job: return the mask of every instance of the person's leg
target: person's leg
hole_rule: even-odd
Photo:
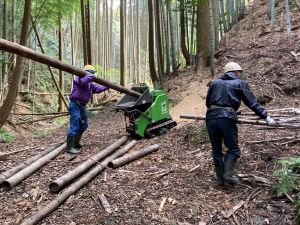
[[[219,129],[218,123],[218,119],[212,119],[214,120],[210,120],[206,121],[207,129],[209,136],[210,141],[212,146],[212,151],[213,159],[215,167],[215,171],[217,180],[220,185],[223,185],[223,181],[224,165],[222,149],[222,136]]]
[[[88,128],[88,116],[84,106],[80,106],[80,117],[79,130],[78,134],[75,137],[75,146],[76,148],[80,148],[83,146],[80,143],[80,141],[84,131]]]
[[[238,144],[238,129],[235,120],[227,119],[224,118],[222,121],[222,124],[224,143],[228,150],[224,158],[224,179],[225,185],[231,185],[235,184],[239,182],[238,178],[233,176],[234,169],[238,158],[240,157],[240,150]]]
[[[78,136],[79,131],[80,115],[80,111],[79,107],[76,103],[71,101],[69,105],[70,120],[70,124],[67,137],[67,149],[69,153],[76,154],[80,152],[78,150],[74,148],[75,138],[77,134]]]

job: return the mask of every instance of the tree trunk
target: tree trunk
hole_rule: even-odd
[[[197,57],[196,70],[199,71],[210,64],[209,61],[210,57],[209,56],[210,51],[209,48],[209,33],[207,32],[209,29],[208,3],[207,2],[203,3],[198,2],[197,9]]]
[[[0,99],[2,99],[6,96],[3,96],[4,90],[3,92],[3,88],[5,83],[5,78],[7,66],[6,57],[7,59],[7,53],[3,52],[2,53],[3,57],[2,66],[2,73],[0,79]],[[7,0],[4,0],[3,5],[3,10],[2,21],[3,25],[2,30],[2,37],[3,39],[7,39],[7,32],[8,14],[8,9]]]
[[[194,54],[194,32],[195,20],[196,8],[196,4],[195,0],[193,0],[192,4],[193,4],[192,16],[191,27],[191,36],[190,51],[191,52],[190,56],[192,57]],[[193,62],[191,58],[192,63],[191,61],[191,64],[194,64],[195,62],[193,58]]]
[[[185,40],[186,39],[185,28],[185,11],[184,0],[180,0],[180,20],[181,38],[181,49],[184,57],[186,61],[186,64],[187,66],[190,65],[190,55],[187,48]]]
[[[152,0],[148,0],[148,4],[149,22],[149,60],[150,76],[153,83],[154,87],[157,87],[158,83],[158,79],[155,67],[155,63],[154,44],[154,28],[153,23],[154,19],[153,14],[153,7]]]
[[[140,0],[136,0],[136,77],[137,83],[140,83]]]
[[[87,48],[86,33],[86,26],[85,26],[86,24],[85,19],[86,21],[85,8],[85,0],[81,0],[81,12],[82,28],[82,35],[83,51],[84,65],[87,65],[88,63],[88,55],[87,51],[88,47]]]
[[[126,53],[126,45],[125,47],[126,41],[125,35],[126,29],[125,20],[124,20],[126,16],[126,2],[124,5],[124,0],[120,0],[120,85],[125,86],[126,84],[126,57],[125,59]]]
[[[171,3],[169,1],[167,4],[168,17],[169,23],[170,36],[171,42],[171,54],[172,64],[172,68],[173,72],[175,71],[177,66],[176,58],[176,54],[175,37],[175,30],[173,26],[172,13]]]
[[[165,46],[165,52],[164,57],[166,60],[166,75],[169,75],[170,73],[170,56],[169,51],[170,53],[169,42],[169,38],[168,25],[167,23],[165,10],[163,2],[162,4],[161,2],[162,19],[163,26],[164,30],[164,42],[163,42]],[[161,1],[163,0],[159,0]]]
[[[164,71],[164,65],[163,52],[162,43],[161,24],[161,17],[160,6],[160,2],[159,0],[157,1],[158,0],[154,1],[155,7],[155,20],[156,40],[158,60],[158,69],[160,80],[162,80],[162,78]]]
[[[210,46],[210,60],[211,76],[214,77],[215,75],[215,65],[214,61],[215,45],[215,32],[214,25],[213,14],[212,1],[214,0],[208,0],[209,18],[209,32],[210,36],[209,40]]]
[[[87,64],[93,65],[92,59],[91,42],[91,37],[90,20],[90,10],[89,1],[87,1],[85,5],[85,24],[86,34],[85,32],[86,38],[87,54]]]
[[[18,93],[20,83],[22,78],[23,62],[23,57],[19,56],[17,56],[17,61],[16,65],[9,90],[6,98],[3,103],[2,107],[0,109],[0,127],[2,127],[7,119],[13,106]],[[27,42],[27,36],[29,28],[30,17],[31,9],[31,0],[25,0],[24,11],[22,23],[22,27],[21,34],[20,43],[21,45],[26,46]]]
[[[63,47],[64,43],[63,38],[63,31],[61,22],[61,18],[59,18],[59,30],[58,34],[59,42],[59,60],[62,61],[63,61]],[[64,75],[62,70],[59,70],[59,85],[61,92],[62,90],[62,96],[64,93]],[[58,106],[59,104],[58,111],[60,112],[65,111],[63,97],[62,99],[61,95],[58,95]]]

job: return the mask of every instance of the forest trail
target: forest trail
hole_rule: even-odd
[[[207,92],[208,89],[207,84],[210,80],[211,79],[205,79],[201,81],[195,81],[189,84],[189,85],[188,89],[184,91],[180,94],[182,98],[182,100],[177,104],[173,107],[170,108],[170,113],[173,119],[174,120],[178,123],[185,121],[184,119],[180,119],[180,115],[183,114],[189,114],[196,115],[205,116],[206,111],[205,100]]]

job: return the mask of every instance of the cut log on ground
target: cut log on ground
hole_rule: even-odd
[[[41,53],[35,51],[29,48],[23,46],[16,43],[5,40],[0,38],[0,50],[1,50],[22,56],[26,58],[31,59],[38,62],[64,71],[78,76],[80,77],[84,77],[84,76],[89,73],[73,66],[52,58]],[[120,85],[111,82],[101,78],[96,78],[95,77],[94,82],[99,84],[104,85],[119,92],[124,93],[137,98],[142,96],[143,95],[139,93],[126,88]]]
[[[50,191],[55,193],[59,191],[64,187],[67,185],[76,178],[80,176],[92,167],[97,163],[105,158],[126,142],[128,140],[128,136],[124,136],[97,154],[93,156],[77,167],[71,170],[65,174],[54,181],[51,182],[49,186]]]
[[[124,155],[124,156],[114,160],[110,162],[109,162],[108,166],[115,169],[115,168],[120,167],[128,163],[143,157],[157,150],[161,146],[157,144],[156,144],[154,145],[153,145],[143,149],[136,152],[131,153]]]
[[[42,152],[30,158],[16,166],[6,171],[1,174],[0,175],[0,186],[3,182],[3,181],[12,176],[23,169],[31,164],[49,153],[61,145],[63,144],[61,143],[59,144],[58,144],[45,150]]]
[[[20,171],[11,177],[5,180],[2,184],[2,188],[7,191],[9,190],[28,177],[58,155],[66,148],[66,143],[65,143],[60,146],[46,155],[42,157],[24,169]]]
[[[29,217],[23,220],[20,224],[21,225],[32,225],[36,224],[56,209],[63,203],[73,194],[92,180],[100,173],[106,168],[109,162],[126,153],[129,149],[125,147],[123,148],[118,150],[95,167],[85,175],[78,180],[67,188],[53,200],[47,205],[43,207],[38,211],[34,213]]]

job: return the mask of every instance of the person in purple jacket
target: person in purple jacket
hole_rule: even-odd
[[[108,87],[93,83],[95,70],[95,67],[91,65],[86,65],[83,69],[89,73],[81,78],[77,76],[74,78],[72,91],[69,97],[70,101],[69,106],[70,119],[70,123],[67,136],[67,151],[72,154],[76,154],[80,153],[80,147],[81,149],[80,141],[83,133],[88,127],[88,117],[87,112],[85,108],[87,103],[89,102],[91,98],[93,93],[100,93],[104,91],[108,90]]]

